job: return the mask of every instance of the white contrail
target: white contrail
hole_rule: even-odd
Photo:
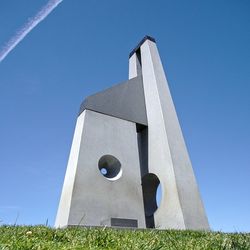
[[[15,36],[10,39],[0,52],[0,62],[2,62],[7,55],[22,41],[29,32],[33,29],[51,13],[63,0],[49,0],[49,1],[34,17],[30,18],[27,22],[15,35]]]

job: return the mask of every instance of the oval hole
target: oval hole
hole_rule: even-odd
[[[119,179],[122,175],[121,163],[120,162],[117,158],[111,155],[104,155],[99,159],[98,166],[100,172],[103,176],[109,180],[114,181]]]
[[[157,209],[159,204],[160,204],[160,198],[158,202],[157,199],[157,189],[159,198],[161,197],[161,193],[160,182],[158,178],[155,174],[149,173],[150,174],[146,174],[142,179],[142,185],[143,193],[144,205],[145,213],[146,217],[149,217],[153,215]]]

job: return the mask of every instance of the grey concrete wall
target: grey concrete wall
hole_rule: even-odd
[[[188,229],[209,229],[207,218],[204,209],[199,193],[192,167],[175,110],[164,71],[161,62],[156,45],[153,41],[146,40],[141,46],[139,50],[130,57],[129,66],[129,78],[135,77],[142,71],[144,93],[145,98],[148,122],[148,162],[147,171],[154,174],[159,178],[162,188],[162,198],[160,206],[154,214],[154,219],[155,227],[165,229],[165,228]],[[136,57],[140,53],[141,60],[141,70],[138,70],[139,63]]]
[[[139,76],[122,83],[121,83],[90,96],[86,98],[82,104],[80,109],[80,113],[86,109],[94,111],[126,120],[145,125],[147,125],[147,119],[145,105],[142,77]]]
[[[179,229],[209,229],[208,221],[205,212],[184,140],[156,45],[153,39],[145,39],[140,44],[137,51],[129,57],[129,80],[140,75],[140,85],[136,85],[140,95],[136,95],[133,91],[133,83],[138,84],[132,80],[129,81],[129,91],[126,90],[127,84],[115,87],[94,96],[93,103],[89,107],[96,107],[95,111],[89,110],[87,104],[77,120],[76,127],[64,182],[62,193],[57,215],[55,227],[63,227],[69,225],[104,226],[111,226],[111,221],[116,225],[146,227],[146,222],[149,227],[154,226],[160,229],[172,228]],[[99,159],[105,155],[111,155],[117,158],[121,164],[121,172],[113,179],[107,178],[100,173],[98,165]],[[118,109],[113,113],[115,103],[120,103],[123,94],[118,91],[125,89],[127,94],[135,97],[126,100],[135,100],[128,110],[138,103],[137,96],[140,100],[140,104],[136,109],[132,109],[134,117],[131,122],[121,104]],[[162,187],[162,199],[159,207],[150,218],[145,219],[145,205],[142,197],[152,196],[147,201],[149,210],[156,208],[154,197],[159,180]],[[145,107],[146,111],[142,124],[137,124],[137,115],[141,108],[145,114]],[[110,102],[103,110],[102,102]],[[154,188],[149,188],[152,179]]]
[[[55,223],[55,227],[64,227],[68,225],[68,222],[70,210],[71,200],[73,193],[73,188],[75,180],[76,173],[79,155],[79,152],[81,143],[83,128],[84,127],[85,115],[86,112],[84,112],[78,117],[76,125],[72,144],[70,153],[66,172],[62,190],[60,201],[57,214]]]
[[[72,197],[69,201],[71,204],[67,224],[72,225],[103,226],[105,225],[110,226],[110,222],[111,218],[133,219],[138,221],[138,228],[145,228],[145,223],[143,202],[141,185],[140,169],[137,142],[136,126],[135,123],[112,117],[85,109],[84,125],[82,131],[74,184],[73,188]],[[122,169],[122,176],[117,180],[113,181],[109,180],[102,175],[98,168],[98,161],[104,155],[113,155],[120,161]],[[71,190],[67,189],[67,182],[63,190],[63,196],[68,196]],[[76,167],[69,164],[67,172]],[[62,226],[59,218],[56,225]],[[63,204],[59,209],[64,210]],[[58,211],[59,214],[66,215]]]
[[[157,48],[155,43],[148,41],[143,44],[141,49],[144,56],[142,56],[143,63],[143,71],[147,72],[148,77],[153,77],[157,86],[159,98],[165,129],[167,135],[169,148],[178,192],[179,199],[184,219],[185,228],[196,229],[208,229],[209,227],[208,222],[199,192],[191,164],[182,133],[171,96],[167,81]],[[145,87],[147,77],[144,77]]]
[[[184,220],[180,204],[172,160],[168,142],[168,136],[166,132],[162,111],[161,102],[159,98],[159,94],[156,80],[150,53],[147,49],[148,41],[146,41],[141,48],[142,70],[146,107],[148,119],[148,167],[149,173],[154,173],[159,178],[162,188],[162,198],[160,206],[156,211],[154,215],[155,227],[162,229],[171,228],[184,229],[185,227]]]

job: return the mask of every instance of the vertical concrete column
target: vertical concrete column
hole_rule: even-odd
[[[147,152],[148,150],[147,161],[147,172],[155,175],[158,177],[162,187],[162,199],[159,207],[153,215],[155,228],[200,229],[209,229],[207,218],[204,209],[199,193],[192,167],[179,123],[169,89],[165,74],[155,42],[148,39],[145,40],[130,58],[129,63],[129,78],[134,77],[141,73],[142,75],[148,125]],[[146,171],[142,171],[143,176]]]
[[[184,140],[170,92],[164,71],[157,48],[155,42],[147,41],[141,46],[142,64],[143,78],[145,93],[148,92],[147,96],[150,96],[150,89],[149,85],[155,85],[158,92],[158,97],[159,111],[161,114],[161,124],[164,128],[168,144],[168,150],[170,153],[172,163],[172,167],[175,178],[175,183],[184,220],[185,228],[196,229],[208,229],[209,227],[208,222],[198,188]],[[146,96],[146,107],[148,111],[147,115],[149,116],[150,109],[148,109],[147,104],[153,103]],[[166,184],[163,189],[166,195],[169,195],[168,184]],[[160,208],[156,217],[162,213]],[[147,118],[150,122],[151,119]]]
[[[137,76],[138,76],[137,69],[138,60],[137,59],[136,53],[135,53],[130,57],[129,62],[129,79],[133,78]]]
[[[185,225],[182,211],[179,198],[173,164],[170,150],[168,142],[168,135],[165,126],[158,86],[156,74],[152,58],[150,47],[156,44],[152,41],[146,40],[142,45],[140,49],[142,69],[143,83],[148,122],[148,172],[154,174],[159,178],[162,188],[162,197],[160,206],[156,211],[154,215],[155,227],[160,228],[175,228],[184,229]]]

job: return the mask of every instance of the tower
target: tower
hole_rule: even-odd
[[[80,107],[61,196],[55,226],[60,227],[71,225],[101,226],[143,228],[176,229],[209,229],[208,221],[205,212],[177,116],[168,86],[166,78],[154,38],[146,36],[130,54],[129,59],[129,80],[86,98]],[[156,189],[161,182],[162,192],[162,199],[158,208],[156,201]]]

